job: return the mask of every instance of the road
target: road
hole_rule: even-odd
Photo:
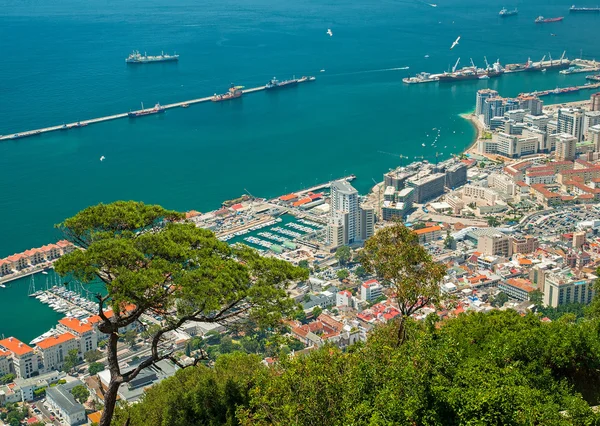
[[[51,417],[55,417],[48,411],[50,410],[46,409],[42,402],[43,401],[37,401],[34,405],[41,411],[43,416],[45,417],[44,420],[47,424],[48,421],[57,426],[61,426],[61,422],[57,420],[51,421]]]

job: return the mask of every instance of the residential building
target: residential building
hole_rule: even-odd
[[[429,243],[430,242],[441,238],[442,234],[440,226],[432,226],[413,231],[418,237],[421,244]]]
[[[13,389],[19,394],[19,401],[33,401],[36,397],[34,391],[44,388],[48,388],[52,384],[56,383],[65,377],[67,373],[56,371],[51,371],[40,375],[28,378],[18,378],[14,380],[15,386]]]
[[[64,333],[70,333],[77,337],[79,342],[79,356],[81,359],[86,352],[97,349],[98,337],[97,333],[93,326],[89,322],[70,317],[66,317],[58,321],[57,330],[58,330]]]
[[[595,126],[600,125],[600,110],[595,111],[586,111],[584,115],[583,124],[583,136],[585,140],[590,140],[590,129]]]
[[[11,352],[11,361],[15,375],[19,378],[29,378],[37,374],[39,369],[38,364],[38,357],[32,348],[13,337],[0,340],[0,350]]]
[[[515,195],[515,184],[510,177],[499,173],[491,173],[488,178],[488,186],[497,190],[509,196]]]
[[[359,209],[358,222],[358,229],[359,227],[358,238],[359,240],[364,241],[371,237],[374,233],[375,219],[374,208],[370,207],[361,206]]]
[[[479,205],[494,205],[496,202],[498,197],[497,193],[493,190],[489,188],[468,184],[463,187],[463,201],[468,204],[473,202]]]
[[[525,254],[534,252],[538,249],[539,245],[538,239],[532,236],[528,235],[526,236],[516,236],[512,237],[512,253],[520,253]]]
[[[336,295],[336,306],[352,306],[352,300],[353,296],[351,292],[347,290],[341,290],[343,291],[339,291]]]
[[[412,176],[416,175],[418,173],[415,171],[407,171],[403,169],[397,169],[389,172],[384,175],[384,182],[385,186],[393,186],[397,190],[402,190],[405,186],[406,180]]]
[[[586,232],[584,231],[573,232],[573,236],[572,243],[573,249],[577,249],[584,245],[586,240]]]
[[[543,114],[543,100],[542,100],[536,96],[520,96],[516,99],[518,99],[520,108],[525,110],[529,110],[532,116],[538,116]]]
[[[599,92],[591,95],[591,103],[590,110],[593,111],[600,111],[600,92]]]
[[[68,332],[62,334],[53,336],[45,339],[36,344],[38,351],[41,356],[44,369],[45,372],[56,370],[61,370],[69,351],[74,350],[80,351],[80,347],[78,339],[72,334]]]
[[[545,130],[540,129],[535,127],[527,127],[523,129],[521,134],[523,138],[531,138],[535,137],[538,141],[538,152],[550,152],[551,148],[548,142],[548,138]]]
[[[547,126],[549,119],[547,115],[540,115],[526,114],[523,119],[523,122],[529,126],[536,128],[545,132],[547,128]]]
[[[362,283],[361,288],[361,300],[370,302],[376,299],[381,296],[382,296],[383,292],[383,288],[377,280],[373,279]]]
[[[424,203],[443,194],[445,185],[446,175],[443,173],[433,173],[420,178],[415,177],[411,178],[407,181],[407,186],[414,189],[414,201],[417,203]]]
[[[596,126],[591,127],[588,132],[588,140],[594,144],[594,149],[596,152],[600,152],[600,125],[596,125]]]
[[[536,290],[531,284],[529,280],[518,278],[512,278],[498,284],[498,288],[504,292],[510,297],[522,301],[529,300],[531,293]]]
[[[5,375],[13,373],[13,369],[11,357],[11,353],[7,351],[3,350],[0,349],[0,377],[4,376]]]
[[[583,275],[579,276],[574,274],[570,268],[546,274],[544,282],[544,304],[555,308],[561,305],[572,303],[580,303],[587,304],[591,302],[595,294],[594,286],[594,282],[597,277],[591,274]]]
[[[557,136],[556,143],[556,148],[555,155],[558,161],[574,161],[576,154],[577,138],[569,134],[565,133],[562,133]]]
[[[71,390],[77,386],[84,385],[80,380],[74,380],[67,383],[47,388],[46,391],[46,399],[49,405],[55,409],[62,418],[64,423],[70,426],[74,426],[87,423],[87,419],[84,406],[76,400],[71,392]]]
[[[561,108],[558,110],[557,129],[557,133],[566,133],[576,138],[576,142],[583,140],[584,109],[580,108]]]
[[[475,115],[478,117],[483,114],[484,114],[485,100],[490,98],[494,98],[498,97],[498,92],[494,90],[488,89],[482,89],[477,92],[476,98],[476,102]]]
[[[499,134],[492,136],[496,138],[497,146],[497,152],[495,153],[511,158],[518,158],[525,155],[529,155],[537,153],[538,151],[539,142],[537,137],[524,137],[516,135],[512,135],[500,132]]]
[[[510,257],[512,254],[512,243],[510,238],[506,235],[499,233],[492,235],[483,235],[479,237],[477,247],[478,251],[485,255],[493,256],[497,256]]]
[[[463,185],[467,182],[467,167],[462,163],[456,163],[447,168],[445,172],[446,177],[445,182],[445,186],[450,189],[453,189]]]
[[[350,244],[359,239],[359,203],[357,190],[345,180],[332,182],[331,187],[331,217],[330,222],[334,225],[343,225],[344,229],[344,240],[343,244]]]

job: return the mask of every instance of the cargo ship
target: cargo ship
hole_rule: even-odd
[[[593,81],[599,81],[600,83],[600,74],[598,75],[596,75],[586,76],[586,79]]]
[[[506,17],[513,16],[518,14],[518,11],[516,7],[514,10],[510,10],[510,11],[505,8],[504,8],[499,12],[499,16],[502,17]]]
[[[569,10],[571,12],[579,12],[596,13],[600,13],[600,7],[577,7],[574,5],[572,5]]]
[[[243,86],[235,86],[232,84],[228,92],[224,94],[215,94],[211,99],[211,101],[216,102],[224,101],[242,97],[243,91],[241,90],[245,87]]]
[[[460,57],[456,63],[451,72],[445,72],[437,77],[440,83],[483,79],[497,77],[503,74],[504,70],[498,61],[492,66],[489,65],[486,59],[486,68],[484,69],[476,67],[471,59],[471,67],[464,67],[457,71],[456,69],[460,61]]]
[[[127,114],[129,118],[134,118],[153,114],[162,113],[164,112],[164,107],[163,107],[158,103],[152,108],[148,109],[144,109],[143,103],[141,104],[142,108],[142,109],[138,111],[131,111]]]
[[[145,52],[142,56],[138,50],[134,51],[125,59],[126,63],[137,64],[146,63],[161,62],[165,62],[178,61],[179,55],[176,54],[172,55],[165,54],[162,51],[160,56],[148,56]]]
[[[289,80],[279,81],[275,77],[269,81],[265,86],[267,90],[280,88],[289,87],[297,85],[298,81],[295,77]]]
[[[408,77],[401,80],[407,84],[429,83],[438,81],[440,79],[436,76],[432,76],[430,73],[424,72],[422,72],[412,77]]]
[[[550,23],[562,21],[564,18],[565,17],[547,18],[542,17],[544,16],[539,16],[535,19],[535,23]]]

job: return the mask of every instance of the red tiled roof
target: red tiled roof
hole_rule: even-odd
[[[56,243],[56,245],[62,248],[64,248],[69,247],[74,245],[70,242],[66,240],[61,240]]]
[[[201,213],[197,211],[193,210],[186,212],[186,218],[189,218],[187,219],[194,217],[199,216]]]
[[[506,281],[507,284],[525,291],[529,293],[535,290],[535,289],[531,284],[530,280],[515,278],[511,278]]]
[[[428,227],[412,231],[418,235],[420,235],[438,231],[441,231],[441,227],[439,226],[431,226],[433,227]]]
[[[527,187],[528,185],[523,181],[518,181],[517,180],[516,185],[522,187]]]
[[[307,198],[303,198],[293,203],[293,206],[296,207],[306,204],[312,201],[313,200],[309,197],[305,197]]]
[[[284,201],[290,201],[298,198],[297,194],[291,193],[290,194],[284,195],[280,197],[279,196],[279,200]]]
[[[0,357],[6,357],[10,355],[10,352],[2,350],[1,348],[0,351]]]
[[[237,203],[233,205],[230,207],[234,210],[238,210],[244,207],[243,206],[241,203]]]
[[[10,256],[9,255],[6,259],[11,262],[15,262],[21,259],[23,259],[26,257],[22,254],[20,253],[18,254],[14,254]]]
[[[42,349],[47,349],[54,346],[64,343],[68,341],[76,339],[74,335],[68,332],[57,336],[53,336],[45,339],[37,343],[36,346]]]
[[[19,356],[27,354],[33,351],[32,348],[13,337],[9,337],[0,341],[0,346],[4,347],[7,350]]]
[[[60,320],[59,319],[59,323],[72,330],[79,334],[82,334],[87,332],[92,331],[92,325],[88,323],[79,320],[75,318],[64,318]]]

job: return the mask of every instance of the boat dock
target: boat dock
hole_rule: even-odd
[[[0,136],[0,141],[20,139],[26,137],[62,130],[64,131],[75,128],[80,128],[92,124],[115,120],[128,117],[129,112],[102,117],[65,124],[21,132]],[[212,96],[200,98],[165,105],[161,105],[164,110],[169,109],[192,105],[211,101]],[[256,87],[242,90],[243,94],[253,93],[265,90],[265,86]],[[298,80],[298,83],[302,83],[311,80]],[[130,111],[133,112],[142,112],[141,111]]]
[[[537,96],[539,97],[551,95],[557,95],[578,92],[576,91],[583,90],[587,90],[596,89],[600,88],[600,83],[590,84],[580,86],[576,86],[564,88],[557,88],[552,90],[538,91],[533,92],[529,93],[522,93],[518,96]]]

